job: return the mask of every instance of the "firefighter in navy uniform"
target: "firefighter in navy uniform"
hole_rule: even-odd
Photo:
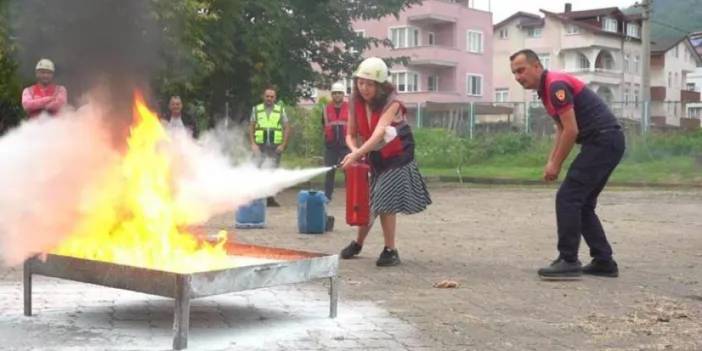
[[[536,89],[548,114],[555,120],[556,134],[553,147],[544,170],[544,181],[556,181],[563,163],[575,143],[581,144],[581,150],[572,163],[556,195],[556,211],[558,231],[558,258],[549,265],[537,271],[542,279],[563,279],[580,277],[582,273],[610,277],[618,277],[618,269],[612,250],[599,219],[595,212],[598,197],[612,173],[622,158],[625,148],[624,136],[614,115],[604,101],[582,82],[571,75],[545,70],[535,52],[527,49],[519,51],[510,57],[512,71],[517,81],[526,89]],[[590,248],[591,262],[583,268],[578,258],[578,252],[581,234]]]

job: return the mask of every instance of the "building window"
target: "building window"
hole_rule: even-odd
[[[506,28],[504,28],[499,30],[498,35],[499,39],[508,39],[508,29]]]
[[[353,92],[354,85],[353,87],[354,82],[353,78],[348,77],[344,79],[345,87],[346,91],[346,95],[350,96]]]
[[[509,89],[507,88],[498,88],[496,89],[495,90],[495,102],[507,102],[509,98]]]
[[[627,106],[629,102],[629,100],[630,88],[628,83],[624,89],[624,102]]]
[[[668,88],[672,88],[672,72],[668,72]]]
[[[691,91],[695,91],[695,83],[686,83],[686,90]]]
[[[589,61],[585,55],[580,53],[578,57],[578,69],[581,70],[588,70],[590,69],[590,65]]]
[[[579,34],[580,32],[580,27],[576,25],[570,24],[566,26],[566,34],[571,35]]]
[[[640,74],[640,56],[638,55],[634,57],[634,67],[633,69],[635,74]]]
[[[414,27],[395,27],[390,29],[390,37],[394,48],[401,48],[416,47],[420,45],[419,40],[419,30]]]
[[[467,51],[474,53],[483,53],[483,31],[467,30]]]
[[[618,30],[618,24],[616,19],[605,17],[603,20],[602,27],[604,31],[611,32],[615,32],[615,34]]]
[[[532,27],[527,29],[527,36],[530,38],[540,38],[542,35],[543,28],[539,27]]]
[[[636,84],[634,90],[634,103],[637,108],[639,103],[640,97],[639,93],[640,87],[640,85],[638,84]]]
[[[629,53],[624,55],[623,64],[623,69],[625,73],[629,73],[630,71],[630,67],[629,63],[630,57]]]
[[[628,23],[627,26],[627,35],[631,37],[638,38],[640,38],[640,28],[638,24],[632,23]]]
[[[483,75],[469,74],[467,76],[467,85],[466,92],[467,90],[467,95],[472,96],[482,96]]]
[[[434,46],[435,44],[435,33],[433,32],[429,32],[428,35],[428,45],[430,46]]]
[[[680,87],[679,82],[680,82],[679,79],[678,72],[675,72],[674,75],[674,86],[676,89],[679,85]]]
[[[438,75],[432,74],[427,77],[427,90],[433,92],[439,91],[438,90],[439,83],[439,79]]]
[[[678,58],[679,56],[679,45],[676,45],[674,49],[674,54],[675,58]]]
[[[414,72],[406,71],[396,71],[391,73],[391,79],[399,93],[411,92],[415,92],[419,90],[419,77],[418,73]]]
[[[365,36],[365,30],[355,30],[353,31],[357,34],[356,35],[362,38],[366,37]],[[349,50],[350,53],[354,54],[358,52],[359,51],[352,47],[350,47]]]
[[[538,54],[538,57],[544,69],[550,69],[550,54]]]

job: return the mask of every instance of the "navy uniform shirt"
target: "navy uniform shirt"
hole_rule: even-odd
[[[541,79],[541,84],[537,92],[548,114],[555,120],[560,123],[559,114],[573,108],[579,132],[575,142],[581,143],[600,131],[620,128],[616,118],[602,98],[595,93],[582,82],[572,75],[544,70]]]

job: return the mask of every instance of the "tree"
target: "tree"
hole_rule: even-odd
[[[229,102],[235,119],[242,120],[246,118],[251,106],[259,101],[261,92],[266,85],[273,84],[279,88],[278,95],[280,99],[292,103],[302,96],[309,96],[312,86],[326,85],[350,74],[361,58],[359,53],[372,45],[388,45],[387,40],[361,37],[354,32],[351,24],[354,19],[376,19],[389,15],[397,15],[402,10],[422,0],[324,0],[318,1],[296,0],[253,0],[239,1],[217,0],[200,1],[188,0],[155,0],[156,12],[162,27],[167,29],[169,41],[179,44],[185,50],[175,50],[168,55],[166,69],[157,77],[156,90],[163,94],[179,91],[197,103],[205,106],[210,113],[222,114],[225,102]]]
[[[15,47],[11,41],[9,22],[10,16],[7,1],[0,0],[0,135],[8,129],[18,124],[23,116],[23,111],[21,107],[21,83],[17,75],[17,65],[14,60]]]

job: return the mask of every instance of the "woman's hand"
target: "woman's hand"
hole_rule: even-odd
[[[346,169],[353,163],[357,161],[361,158],[362,154],[357,150],[359,149],[355,149],[355,150],[346,155],[342,161],[341,161],[340,165],[342,169]]]

